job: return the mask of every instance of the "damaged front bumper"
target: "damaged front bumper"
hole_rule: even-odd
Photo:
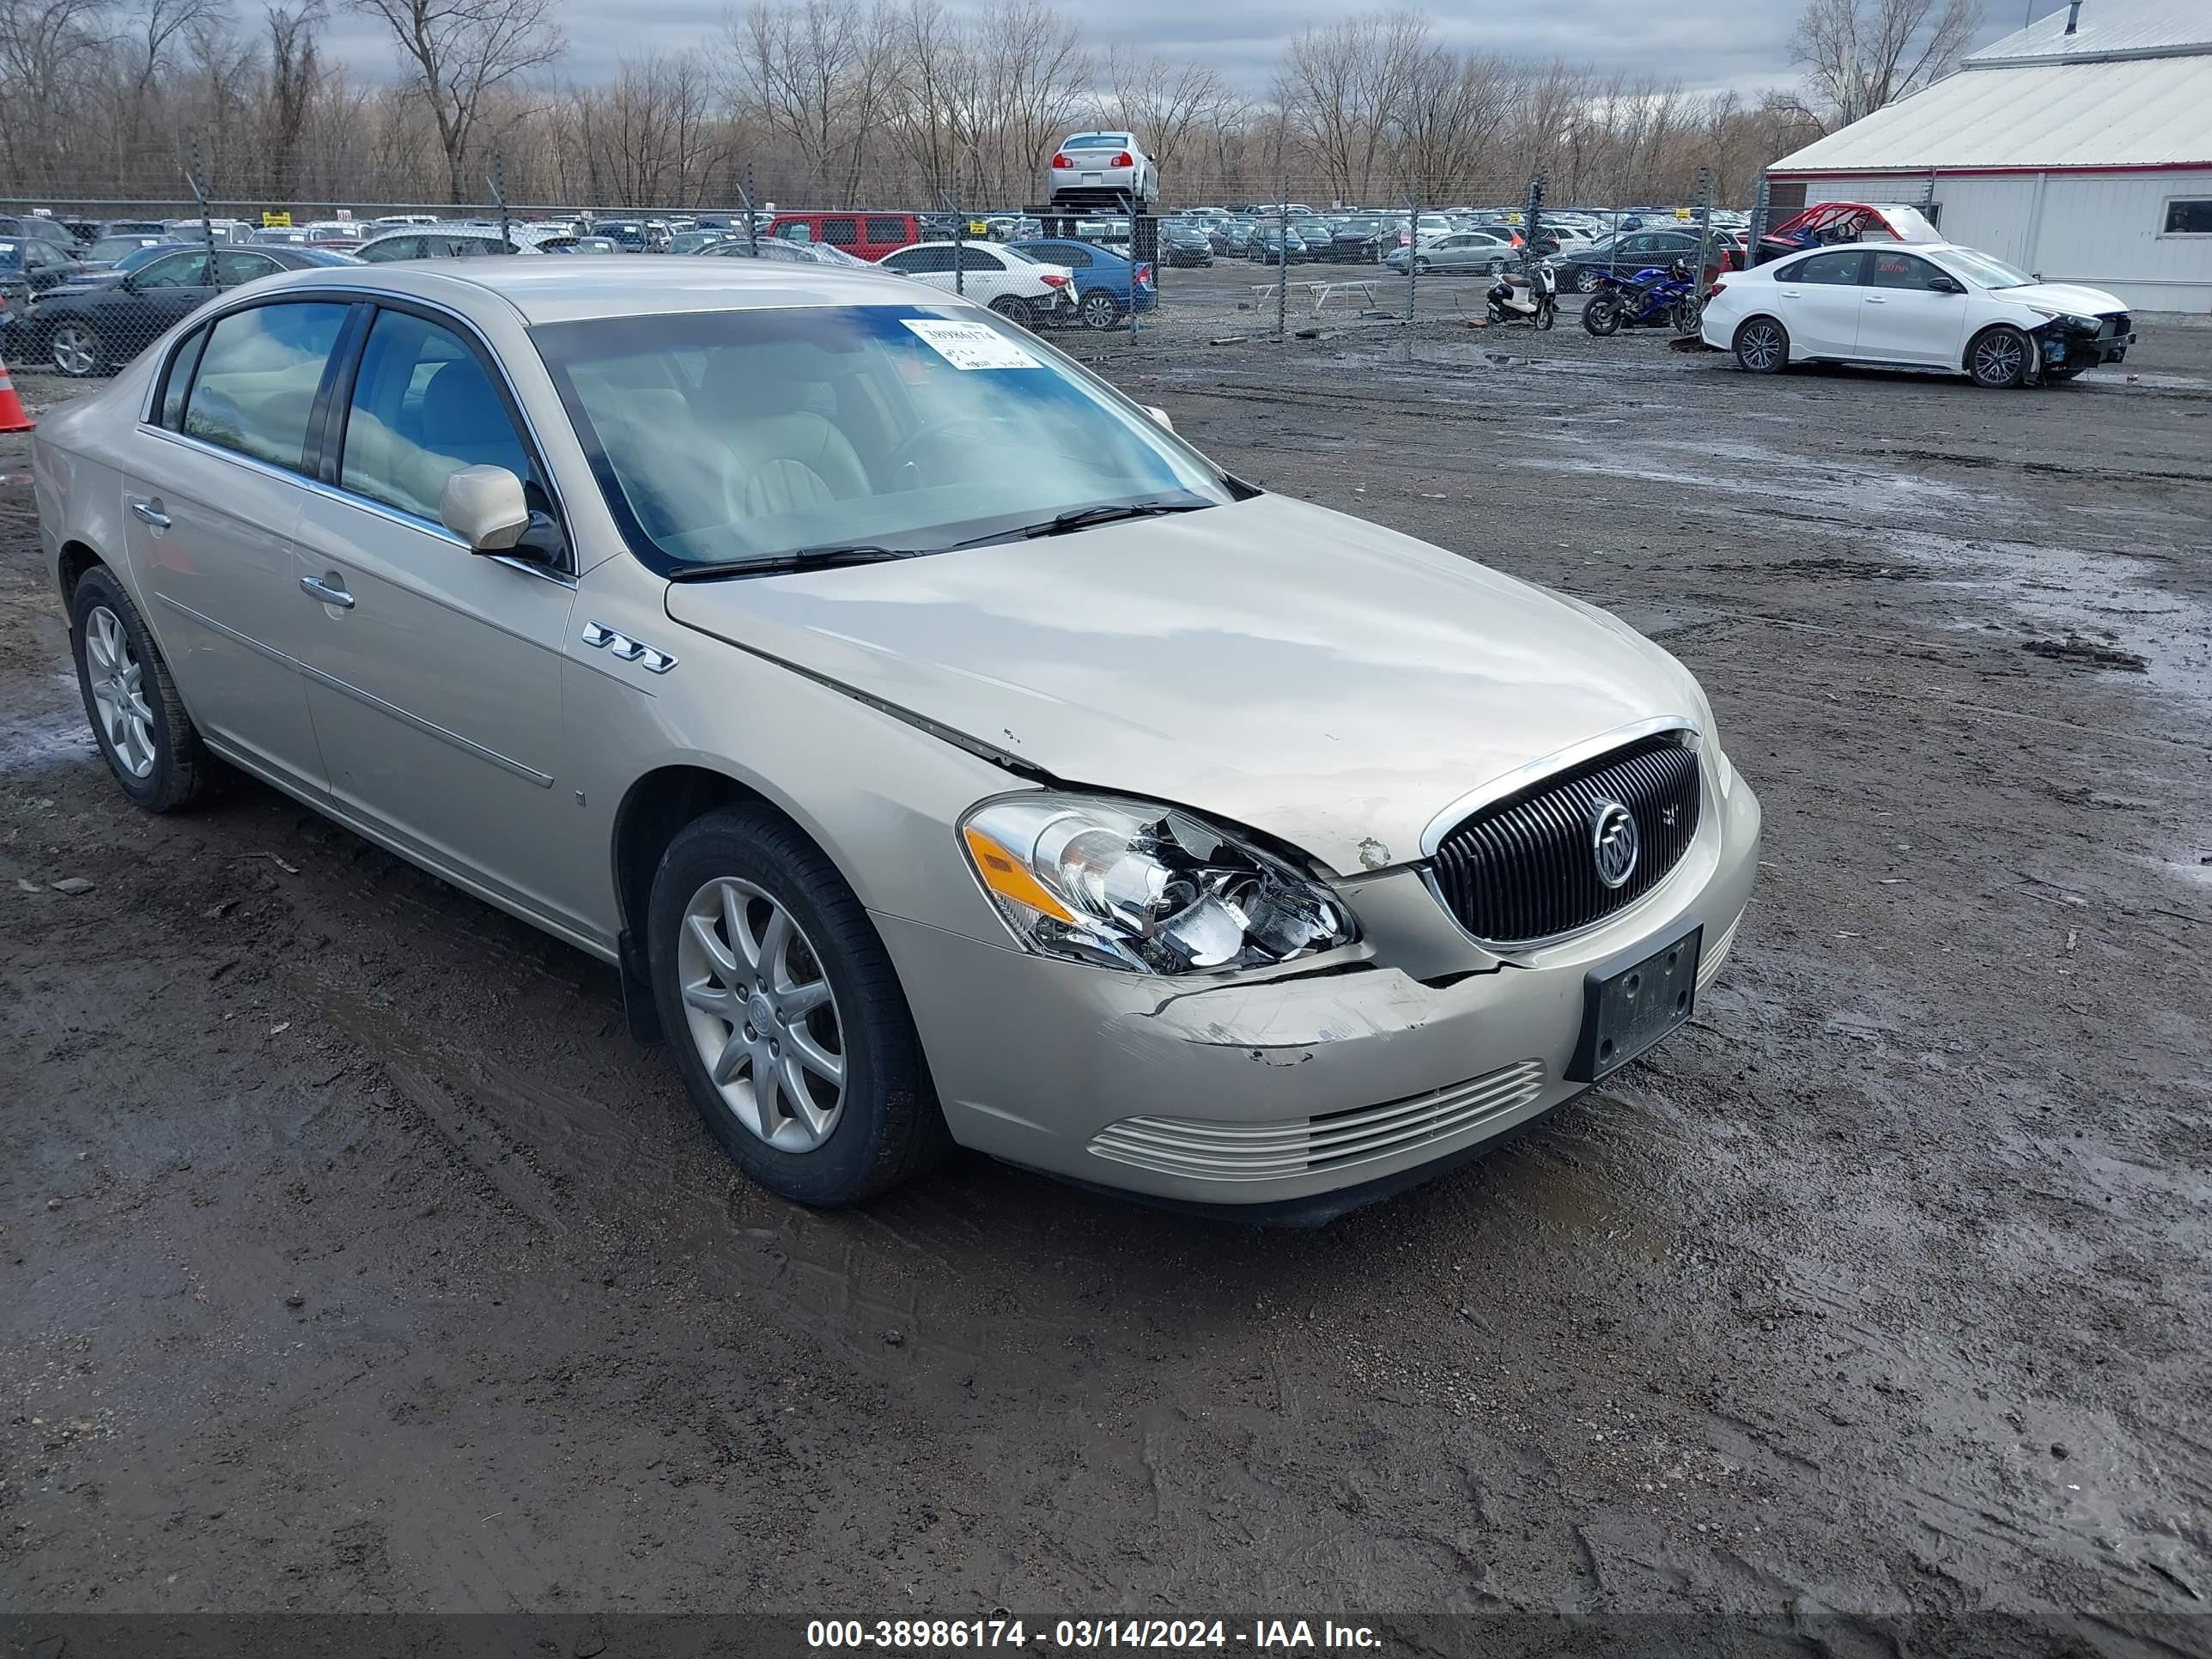
[[[1738,778],[1674,872],[1642,901],[1600,926],[1555,944],[1496,955],[1462,934],[1414,867],[1397,867],[1339,886],[1362,921],[1362,942],[1320,959],[1230,977],[1154,978],[1053,960],[879,914],[874,918],[903,982],[949,1127],[957,1141],[1012,1163],[1160,1201],[1313,1220],[1428,1176],[1573,1098],[1589,1085],[1568,1078],[1584,1017],[1586,976],[1647,940],[1656,949],[1695,927],[1704,929],[1699,992],[1723,968],[1756,871],[1760,811],[1750,787]]]
[[[2079,371],[2106,364],[2122,362],[2135,338],[2130,316],[2123,313],[2100,316],[2063,315],[2052,318],[2028,332],[2038,348],[2037,368],[2043,373]]]

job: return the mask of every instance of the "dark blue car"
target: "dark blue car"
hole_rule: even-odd
[[[1110,330],[1126,322],[1134,292],[1134,307],[1139,313],[1154,309],[1159,299],[1151,263],[1136,263],[1107,248],[1073,239],[1036,239],[1009,243],[1006,246],[1037,262],[1068,269],[1077,292],[1077,316],[1085,326],[1099,331]]]

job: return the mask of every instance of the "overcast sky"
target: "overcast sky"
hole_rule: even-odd
[[[1733,88],[1748,92],[1795,78],[1788,57],[1788,40],[1804,0],[1440,0],[1425,7],[1442,35],[1460,46],[1534,58],[1559,58],[1668,78],[1679,76],[1691,90]],[[1264,94],[1284,44],[1304,27],[1371,8],[1352,0],[1299,4],[1290,0],[1121,0],[1110,8],[1114,27],[1089,26],[1095,44],[1116,35],[1163,53],[1202,58],[1250,91]],[[719,28],[727,0],[562,0],[560,15],[571,44],[563,75],[586,82],[607,77],[622,53],[689,46]],[[390,43],[337,1],[326,38],[331,50],[364,75],[386,76],[395,62]],[[2038,16],[2062,8],[2066,0],[1982,0],[1985,24],[1978,45],[2019,28],[2030,9]]]

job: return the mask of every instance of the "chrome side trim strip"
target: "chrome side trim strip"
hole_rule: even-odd
[[[1684,716],[1664,716],[1630,723],[1534,761],[1478,787],[1446,805],[1429,821],[1420,837],[1420,856],[1435,857],[1443,840],[1459,823],[1485,806],[1541,781],[1546,776],[1592,758],[1609,750],[1656,734],[1673,731],[1698,732],[1694,721]]]
[[[386,701],[365,690],[280,651],[186,605],[167,594],[158,594],[162,603],[208,629],[290,668],[318,684],[353,698],[421,732],[508,771],[541,788],[550,789],[554,777]]]

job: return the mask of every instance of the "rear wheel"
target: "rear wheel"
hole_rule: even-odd
[[[1587,331],[1595,337],[1608,337],[1617,332],[1620,325],[1621,315],[1619,302],[1607,295],[1598,295],[1586,302],[1582,313],[1583,325]]]
[[[1033,326],[1035,317],[1034,308],[1029,301],[1019,296],[1002,295],[990,302],[989,308],[995,313],[1024,327]]]
[[[1584,293],[1586,288],[1585,273],[1581,266],[1569,264],[1560,271],[1560,288],[1563,292],[1572,294]]]
[[[83,701],[102,754],[123,793],[145,810],[161,813],[189,804],[205,793],[215,769],[183,705],[166,665],[131,597],[110,571],[97,566],[81,577],[71,596],[72,643]]]
[[[1788,365],[1788,334],[1781,324],[1773,319],[1760,317],[1749,319],[1738,329],[1734,342],[1734,349],[1741,366],[1748,372],[1758,374],[1776,374]]]
[[[61,374],[77,379],[98,374],[107,366],[104,343],[91,325],[75,319],[66,319],[54,325],[48,336],[49,357]]]
[[[647,928],[655,998],[678,1067],[702,1117],[733,1159],[761,1186],[797,1203],[829,1207],[860,1202],[921,1171],[950,1146],[896,971],[862,907],[825,855],[785,819],[763,808],[718,811],[692,823],[672,841],[654,878]]]
[[[1967,356],[1967,370],[1977,385],[1990,389],[2008,389],[2020,386],[2025,378],[2033,347],[2026,336],[2017,329],[2001,325],[1984,331],[1970,346]]]
[[[1084,326],[1097,331],[1109,331],[1118,325],[1123,315],[1123,307],[1116,297],[1106,290],[1095,289],[1082,297],[1078,309]]]

